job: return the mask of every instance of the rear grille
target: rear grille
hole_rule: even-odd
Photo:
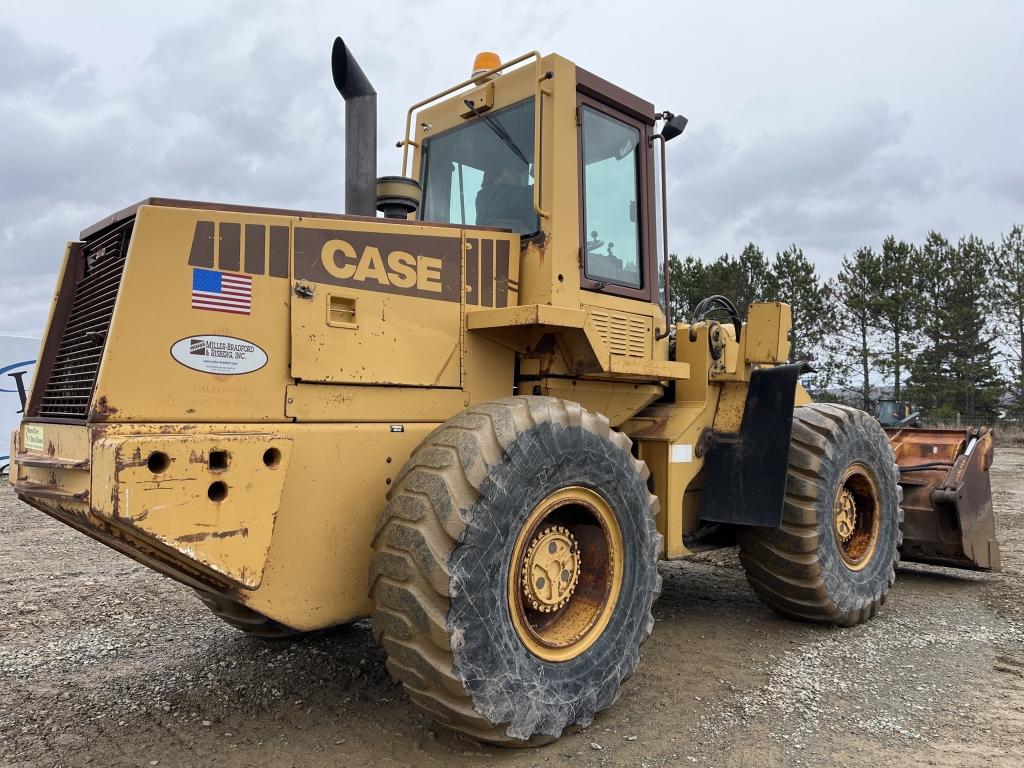
[[[81,263],[67,265],[68,270],[77,270],[81,276],[75,286],[72,305],[63,329],[51,328],[50,333],[61,333],[60,339],[37,412],[37,416],[64,419],[86,419],[124,267],[133,221],[129,220],[110,231],[87,240],[78,255]]]

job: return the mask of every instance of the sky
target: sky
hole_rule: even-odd
[[[919,242],[931,228],[954,238],[969,232],[993,241],[1024,218],[1024,44],[1024,4],[1017,2],[681,2],[643,5],[601,1],[459,3],[442,0],[391,3],[353,2],[72,2],[0,3],[0,334],[40,335],[65,244],[87,225],[144,197],[159,196],[315,210],[341,210],[343,202],[343,104],[330,79],[330,50],[335,35],[344,36],[378,92],[379,174],[400,172],[400,139],[406,106],[468,76],[475,52],[490,49],[507,59],[531,49],[558,54],[690,121],[685,134],[668,145],[670,251],[710,259],[754,241],[770,255],[792,243],[800,245],[825,277],[837,273],[843,256],[861,245],[878,246],[887,234]]]

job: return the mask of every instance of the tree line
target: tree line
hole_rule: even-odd
[[[937,232],[929,232],[922,243],[912,243],[889,236],[878,247],[864,246],[845,256],[838,276],[824,280],[802,249],[793,244],[770,259],[755,243],[748,243],[738,255],[725,254],[710,262],[670,255],[671,302],[675,319],[688,320],[696,304],[707,295],[722,294],[732,300],[743,314],[752,301],[783,301],[793,306],[792,360],[808,360],[816,372],[810,380],[815,398],[841,401],[871,410],[874,393],[885,386],[895,399],[908,400],[930,419],[989,423],[1001,417],[1024,419],[1024,226],[1017,225],[993,243],[969,234],[954,241]]]

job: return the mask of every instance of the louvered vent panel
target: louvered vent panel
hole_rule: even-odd
[[[601,307],[587,307],[595,327],[613,355],[643,358],[649,358],[652,354],[651,342],[652,332],[652,318],[636,314],[610,311]]]
[[[62,333],[38,411],[39,416],[64,419],[85,420],[92,395],[124,267],[133,221],[129,220],[109,232],[86,241],[78,256],[84,261],[81,278],[76,285],[71,309],[63,329],[51,329],[50,333]],[[76,265],[68,264],[68,269],[77,269]]]

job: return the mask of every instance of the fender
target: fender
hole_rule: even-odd
[[[712,433],[704,464],[704,481],[699,518],[704,521],[740,525],[779,527],[782,518],[796,387],[799,376],[810,369],[805,362],[752,370],[739,433],[734,434]]]

